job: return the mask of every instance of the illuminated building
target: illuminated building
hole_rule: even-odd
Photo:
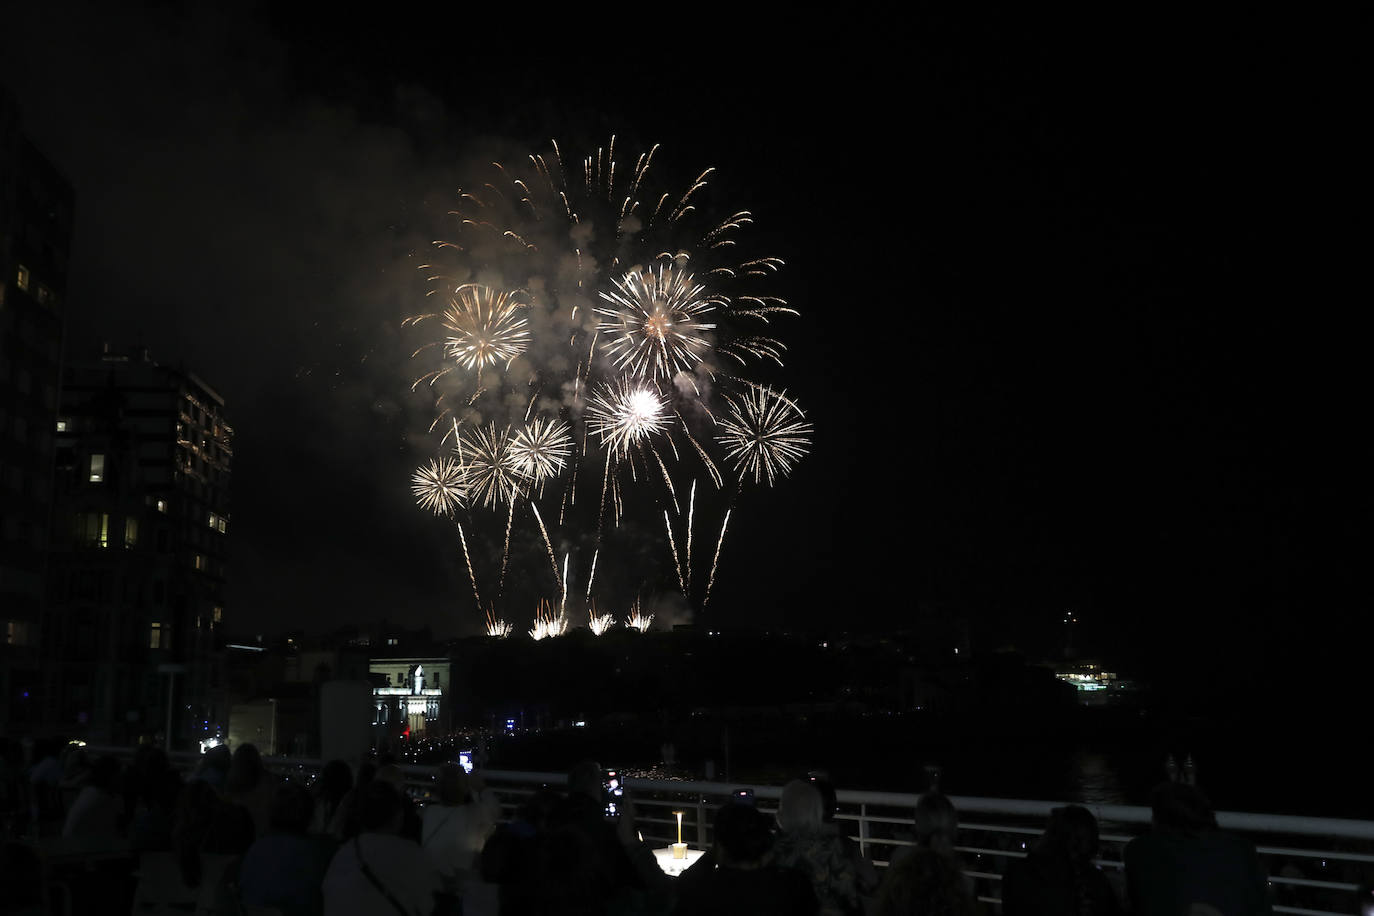
[[[70,366],[64,371],[56,450],[54,531],[48,607],[43,645],[48,721],[57,728],[104,742],[124,743],[170,730],[172,748],[196,747],[201,739],[220,732],[227,721],[226,684],[215,642],[224,622],[232,429],[225,420],[223,400],[212,388],[189,371],[158,365],[145,351],[119,352],[108,348],[98,361]]]
[[[21,132],[18,109],[0,86],[0,734],[28,734],[42,725],[40,642],[50,513],[52,468],[68,261],[72,231],[73,193],[68,183]]]
[[[412,738],[420,738],[430,734],[446,734],[450,728],[448,704],[444,701],[446,686],[452,687],[452,665],[448,658],[373,658],[368,669],[374,683],[373,696],[374,715],[373,724],[379,739],[408,735]]]

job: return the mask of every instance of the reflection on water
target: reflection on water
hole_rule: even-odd
[[[1072,759],[1072,773],[1071,784],[1075,787],[1073,800],[1086,805],[1128,804],[1117,775],[1104,755],[1080,748]]]

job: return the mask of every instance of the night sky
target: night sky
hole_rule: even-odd
[[[421,270],[467,168],[495,150],[593,149],[614,134],[624,151],[663,143],[658,166],[685,182],[716,165],[715,200],[756,213],[750,246],[788,261],[775,289],[802,312],[780,331],[791,352],[785,368],[766,375],[799,399],[816,427],[814,452],[774,492],[746,491],[727,541],[712,606],[717,621],[878,631],[918,627],[922,613],[967,614],[977,646],[1052,650],[1066,609],[1079,615],[1084,644],[1150,675],[1184,671],[1201,683],[1303,671],[1367,601],[1354,585],[1365,522],[1339,469],[1351,461],[1352,365],[1343,355],[1354,341],[1331,306],[1354,303],[1333,278],[1342,247],[1328,243],[1335,170],[1323,153],[1325,113],[1291,60],[1232,28],[1182,39],[1109,28],[1090,41],[1049,24],[976,35],[957,29],[853,42],[821,32],[759,53],[726,42],[720,61],[694,40],[668,73],[653,69],[659,38],[600,57],[589,46],[535,51],[510,31],[488,51],[456,22],[348,23],[160,6],[131,12],[47,2],[10,11],[0,42],[0,79],[20,101],[24,130],[73,182],[78,210],[67,311],[67,359],[97,352],[101,340],[147,344],[158,361],[188,366],[223,394],[236,435],[231,542],[231,628],[247,634],[387,618],[448,634],[476,632],[479,623],[449,530],[413,506],[409,486],[429,408],[407,392],[414,374],[400,320],[418,310],[426,287]]]

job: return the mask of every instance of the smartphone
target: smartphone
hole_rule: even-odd
[[[732,800],[733,802],[747,805],[751,807],[756,807],[756,802],[753,788],[742,788],[735,790],[732,794]]]
[[[469,750],[464,750],[459,752],[458,757],[458,763],[463,768],[466,773],[472,773],[474,768],[473,755],[473,751]]]
[[[621,800],[624,793],[623,780],[619,770],[608,769],[603,772],[603,797],[605,804],[604,812],[606,817],[619,817]]]

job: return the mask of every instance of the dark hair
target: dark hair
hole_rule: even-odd
[[[1194,786],[1176,782],[1166,782],[1157,786],[1152,793],[1152,823],[1157,828],[1192,836],[1217,827],[1215,813],[1205,795]]]
[[[272,830],[286,834],[303,835],[308,831],[314,811],[314,799],[305,787],[295,783],[283,782],[274,793],[269,813],[269,824]]]
[[[575,765],[568,773],[568,784],[569,794],[581,794],[600,805],[602,792],[602,770],[598,762],[588,759],[584,759]]]
[[[323,801],[336,805],[353,786],[353,779],[351,771],[347,763],[336,759],[328,762],[323,767],[315,784],[315,791]]]
[[[822,801],[822,822],[829,823],[834,821],[837,810],[837,794],[835,788],[828,778],[818,775],[809,776],[809,782],[819,791]]]
[[[402,812],[402,799],[400,793],[390,784],[384,781],[374,779],[361,789],[358,800],[358,817],[361,828],[366,831],[378,831],[387,828]]]
[[[242,792],[254,789],[262,778],[264,769],[258,749],[251,743],[243,743],[233,751],[226,784],[226,788],[231,792]]]
[[[963,874],[957,862],[951,857],[934,849],[918,848],[888,868],[870,912],[876,916],[907,916],[916,912],[926,916],[974,916],[975,905],[967,890]]]
[[[1099,847],[1099,834],[1097,820],[1086,808],[1076,805],[1053,808],[1046,829],[1036,846],[1033,856],[1059,862],[1067,869],[1078,913],[1094,913],[1094,888],[1090,876],[1095,869],[1092,860]]]
[[[1045,831],[1039,843],[1039,848],[1077,862],[1088,862],[1096,855],[1099,844],[1099,834],[1097,820],[1086,808],[1076,805],[1053,808]]]
[[[172,834],[174,848],[180,868],[183,881],[189,888],[199,887],[201,876],[200,850],[214,824],[220,803],[219,797],[214,788],[204,781],[197,780],[188,783],[180,797]]]
[[[937,792],[927,792],[920,796],[915,807],[914,826],[918,845],[952,853],[957,835],[958,820],[956,809],[946,796]]]
[[[727,803],[720,808],[715,819],[715,839],[733,862],[750,863],[760,861],[772,846],[772,838],[768,818],[755,808],[746,805]]]

